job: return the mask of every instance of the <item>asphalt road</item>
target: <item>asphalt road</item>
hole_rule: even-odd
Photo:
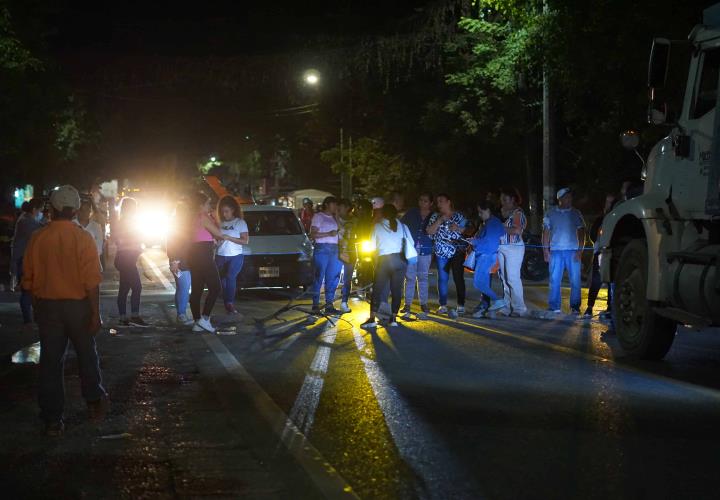
[[[270,468],[275,474],[304,477],[291,488],[293,498],[353,495],[369,498],[716,498],[720,489],[720,438],[716,429],[720,416],[720,336],[718,331],[681,331],[664,362],[642,363],[625,361],[615,338],[599,320],[512,318],[481,320],[432,316],[430,320],[401,322],[399,327],[368,332],[358,328],[368,311],[366,302],[352,301],[353,312],[339,319],[309,318],[298,308],[274,314],[288,304],[307,307],[307,299],[289,302],[299,291],[243,291],[238,302],[242,317],[216,316],[222,335],[200,335],[174,328],[170,276],[160,251],[148,251],[142,261],[145,286],[143,312],[155,325],[139,333],[149,338],[172,329],[172,336],[192,336],[204,349],[193,348],[192,360],[201,376],[214,380],[211,385],[224,409],[249,408],[259,422],[252,431],[283,453],[264,457],[267,462],[284,460]],[[117,287],[110,273],[103,289],[107,328],[113,328],[112,295]],[[547,287],[529,285],[526,292],[530,306],[542,308]],[[468,302],[472,306],[477,296],[471,292]]]

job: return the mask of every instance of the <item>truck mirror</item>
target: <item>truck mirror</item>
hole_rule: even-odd
[[[648,69],[648,87],[655,89],[664,88],[667,78],[669,66],[671,41],[665,38],[655,38],[652,45]]]
[[[634,130],[627,130],[621,134],[620,138],[623,148],[630,150],[635,150],[638,146],[640,141],[638,132]]]

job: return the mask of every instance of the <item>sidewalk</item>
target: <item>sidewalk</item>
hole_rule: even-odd
[[[111,409],[105,422],[96,426],[87,422],[85,405],[81,397],[74,353],[69,349],[66,376],[66,435],[58,440],[42,436],[36,401],[37,364],[6,366],[0,378],[0,461],[14,465],[0,471],[4,494],[11,498],[46,497],[51,491],[56,498],[161,498],[217,496],[231,498],[292,498],[292,491],[313,492],[313,487],[294,463],[277,444],[266,424],[245,403],[243,394],[219,394],[223,373],[215,360],[209,358],[207,346],[201,337],[166,325],[143,330],[123,330],[111,336],[106,328],[97,338],[106,388],[111,398]],[[150,319],[159,326],[165,321],[159,314]],[[5,312],[0,318],[4,322],[11,316]],[[13,344],[4,338],[2,348]],[[103,306],[111,307],[106,297]]]

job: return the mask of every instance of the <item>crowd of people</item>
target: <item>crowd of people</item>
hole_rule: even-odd
[[[316,211],[312,201],[306,198],[299,216],[315,246],[315,278],[312,289],[313,313],[335,315],[350,312],[349,302],[354,266],[360,262],[358,248],[361,243],[369,239],[375,251],[370,318],[362,326],[376,327],[378,316],[386,316],[389,325],[396,325],[398,317],[426,319],[430,311],[429,299],[430,271],[433,261],[437,270],[436,282],[438,299],[437,314],[455,317],[468,313],[477,318],[500,315],[525,316],[529,313],[524,297],[522,270],[526,247],[527,218],[522,206],[522,198],[517,189],[510,187],[501,190],[496,205],[489,199],[476,203],[476,213],[469,214],[459,211],[452,196],[446,193],[434,195],[425,191],[418,196],[417,206],[404,211],[404,198],[396,192],[391,195],[387,203],[380,197],[353,202],[328,196]],[[624,183],[627,192],[619,196],[608,194],[602,215],[596,219],[588,233],[582,213],[573,206],[573,192],[569,187],[557,191],[557,204],[543,216],[542,252],[549,269],[548,314],[562,314],[561,283],[566,272],[570,285],[570,314],[591,317],[601,285],[596,248],[586,247],[586,241],[595,242],[604,215],[611,211],[617,200],[635,196],[630,192],[637,189]],[[593,251],[593,260],[588,278],[589,292],[585,313],[581,313],[582,257],[584,251]],[[472,283],[482,296],[472,311],[466,311],[466,269],[473,272]],[[453,308],[448,305],[450,279],[454,282],[456,303]],[[339,310],[335,306],[335,291],[343,280]],[[603,315],[609,315],[613,289],[609,284],[608,306]],[[417,293],[419,311],[415,314],[411,308]],[[492,288],[492,275],[496,274],[501,286]],[[321,307],[321,291],[324,286],[324,303]],[[390,313],[380,314],[383,308]]]

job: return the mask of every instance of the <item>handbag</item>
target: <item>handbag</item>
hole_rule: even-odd
[[[467,253],[465,259],[463,263],[464,268],[472,272],[474,272],[476,265],[476,254],[474,249],[470,248]]]
[[[418,253],[414,246],[414,241],[410,240],[406,231],[406,227],[403,223],[398,221],[402,225],[403,231],[402,256],[409,264],[413,264],[417,262]]]

